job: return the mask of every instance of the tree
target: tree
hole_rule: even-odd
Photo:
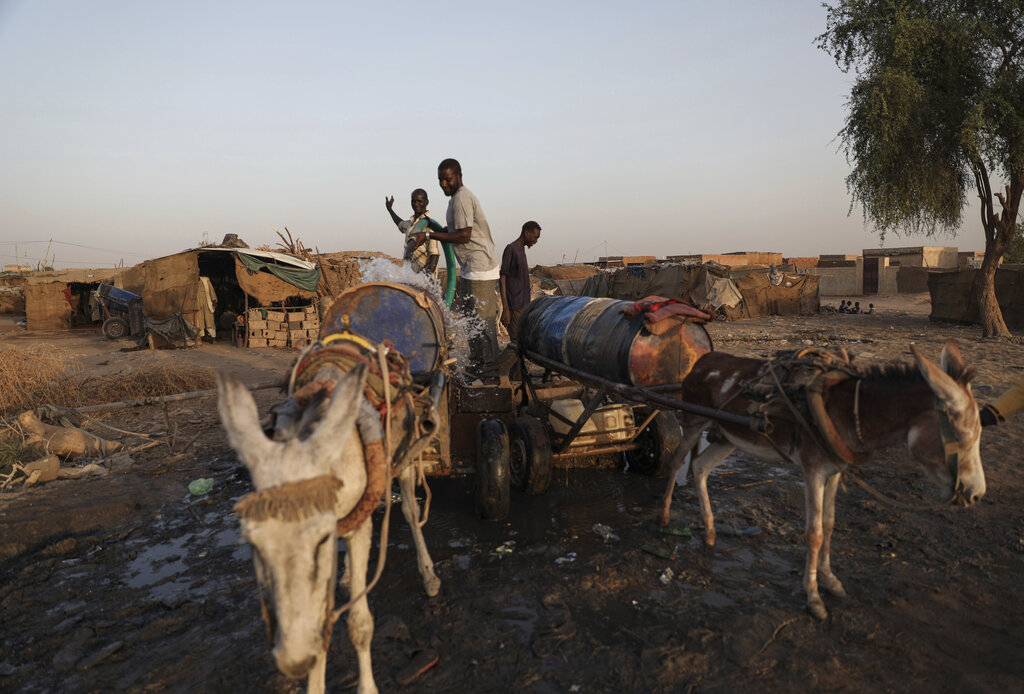
[[[1018,223],[1015,235],[1007,251],[1003,256],[1003,262],[1018,264],[1024,263],[1024,224]]]
[[[862,205],[865,221],[873,222],[884,240],[886,232],[914,234],[957,233],[971,192],[978,196],[985,237],[985,257],[974,284],[972,300],[978,307],[984,337],[1010,335],[995,297],[994,278],[999,259],[1013,242],[1024,186],[1024,0],[843,0],[827,8],[827,31],[815,39],[819,48],[830,54],[843,71],[854,75],[845,124],[839,135],[852,170],[845,181],[853,203]]]

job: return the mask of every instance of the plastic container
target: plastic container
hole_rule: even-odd
[[[572,443],[573,446],[588,446],[612,444],[627,439],[634,422],[631,408],[627,405],[615,404],[597,409],[586,422]],[[562,399],[551,402],[551,409],[574,423],[582,416],[585,406],[579,399]],[[570,431],[571,425],[552,415],[549,419],[553,431],[563,436]]]

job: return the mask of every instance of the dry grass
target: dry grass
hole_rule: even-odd
[[[79,405],[94,404],[212,389],[217,386],[213,369],[205,367],[197,368],[166,364],[143,368],[106,376],[85,378],[79,385],[82,399]]]
[[[11,349],[0,351],[0,415],[5,417],[46,404],[64,407],[77,407],[144,397],[148,397],[211,389],[215,387],[214,371],[208,368],[188,368],[172,364],[165,364],[99,377],[82,377],[83,365],[66,350],[52,346],[36,346],[25,349]]]
[[[82,370],[81,362],[76,359],[66,350],[60,347],[39,345],[23,349],[9,349],[0,351],[0,415],[7,416],[46,403],[62,406],[71,406],[78,396],[77,379]]]

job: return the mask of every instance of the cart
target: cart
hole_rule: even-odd
[[[133,293],[109,284],[101,283],[95,293],[101,305],[103,318],[102,329],[103,334],[109,339],[117,339],[142,334],[144,330],[144,318],[142,308],[142,297]]]
[[[432,441],[418,451],[425,474],[434,477],[474,476],[476,512],[484,519],[501,520],[508,516],[512,488],[528,494],[543,494],[549,487],[554,467],[585,458],[624,454],[631,471],[652,476],[665,472],[683,437],[676,411],[685,411],[765,431],[766,421],[692,405],[671,397],[679,382],[644,386],[628,385],[567,365],[513,343],[522,377],[515,383],[504,373],[498,386],[471,386],[450,378],[449,340],[438,305],[424,292],[401,284],[377,282],[360,285],[340,294],[323,318],[320,340],[336,332],[353,332],[377,344],[386,344],[409,360],[410,371],[420,393],[430,395],[417,399],[428,408],[419,414]],[[543,373],[538,377],[530,368],[535,364]]]

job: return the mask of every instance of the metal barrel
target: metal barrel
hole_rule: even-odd
[[[526,340],[530,349],[556,361],[564,362],[562,337],[569,323],[582,308],[591,303],[606,302],[611,300],[580,296],[562,297],[545,296],[537,299],[528,305],[520,319],[517,339],[522,343]]]
[[[710,337],[702,324],[691,321],[676,321],[663,333],[656,335],[647,330],[643,315],[626,316],[622,311],[632,306],[632,302],[588,297],[568,297],[549,296],[538,298],[527,307],[520,319],[517,340],[521,347],[590,374],[616,382],[642,386],[679,382],[689,373],[697,359],[713,349]]]
[[[375,282],[358,285],[343,292],[336,298],[324,315],[319,336],[321,340],[332,334],[349,331],[376,343],[386,343],[408,360],[411,375],[418,380],[439,370],[445,357],[446,341],[443,314],[436,300],[426,291],[398,283]]]

